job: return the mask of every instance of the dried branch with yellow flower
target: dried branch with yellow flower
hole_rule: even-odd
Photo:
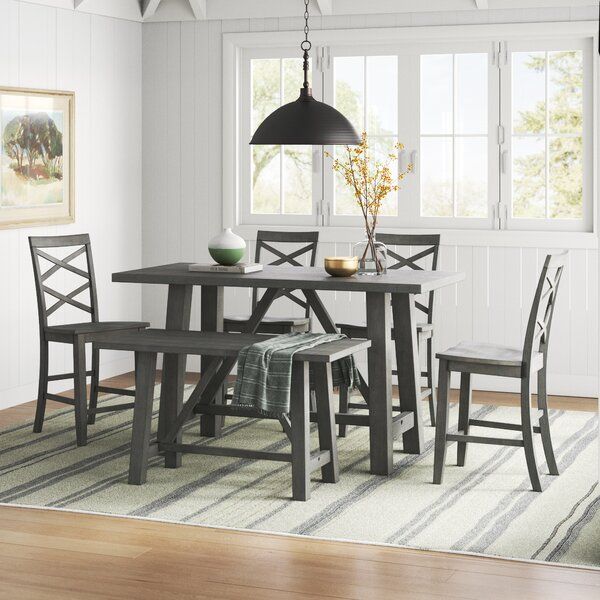
[[[398,191],[400,182],[412,171],[413,167],[410,163],[404,171],[398,173],[397,177],[393,178],[391,164],[398,160],[398,154],[404,147],[400,142],[394,145],[395,153],[389,153],[383,161],[372,159],[366,133],[363,131],[360,144],[356,146],[345,146],[346,155],[344,159],[334,158],[332,166],[333,170],[340,174],[345,182],[351,189],[365,222],[367,241],[363,255],[359,259],[359,263],[364,264],[370,250],[378,274],[382,273],[385,269],[377,255],[375,248],[375,233],[382,204],[389,193]],[[328,157],[333,158],[330,153],[325,153]]]

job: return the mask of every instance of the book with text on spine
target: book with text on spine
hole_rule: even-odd
[[[232,273],[245,274],[262,271],[263,269],[263,265],[258,263],[240,263],[230,266],[215,264],[194,263],[189,265],[189,271],[202,272],[213,272]]]

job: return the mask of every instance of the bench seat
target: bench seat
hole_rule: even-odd
[[[125,331],[104,336],[102,334],[94,336],[94,342],[98,348],[104,349],[173,354],[185,354],[229,358],[236,357],[242,348],[258,342],[263,342],[273,336],[216,332],[184,331],[156,329],[147,329],[140,331]],[[294,356],[294,361],[328,363],[335,361],[370,347],[370,341],[363,339],[341,339],[298,352]]]

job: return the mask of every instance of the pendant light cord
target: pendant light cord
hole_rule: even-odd
[[[300,46],[303,51],[303,66],[304,76],[303,89],[308,91],[309,87],[308,77],[309,63],[309,50],[311,49],[312,45],[308,38],[309,30],[309,0],[304,0],[305,8],[304,14],[305,26],[304,25],[305,40],[303,40]]]

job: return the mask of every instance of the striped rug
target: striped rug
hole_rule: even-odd
[[[43,434],[32,434],[30,423],[0,431],[0,503],[66,509],[164,520],[397,545],[436,550],[465,552],[600,567],[600,489],[598,485],[598,421],[596,413],[551,410],[554,443],[561,476],[543,475],[544,493],[531,492],[522,450],[514,447],[470,446],[466,468],[454,467],[455,449],[449,448],[444,485],[432,485],[433,429],[427,426],[425,451],[420,455],[402,455],[400,441],[395,444],[395,467],[391,478],[369,475],[368,434],[366,428],[349,428],[347,437],[339,440],[341,479],[337,485],[319,483],[316,472],[310,502],[291,502],[291,470],[287,464],[186,454],[179,470],[164,469],[159,458],[153,459],[145,486],[138,487],[126,485],[132,414],[125,412],[101,415],[90,429],[88,447],[75,448],[72,409],[64,409],[48,415]],[[226,445],[273,451],[284,450],[288,443],[277,422],[229,417],[226,423]],[[518,409],[475,405],[473,417],[517,422]],[[188,443],[215,444],[212,439],[200,438],[197,420],[187,424],[185,438]],[[452,408],[450,423],[456,423],[456,407]],[[539,446],[538,460],[544,456]]]

